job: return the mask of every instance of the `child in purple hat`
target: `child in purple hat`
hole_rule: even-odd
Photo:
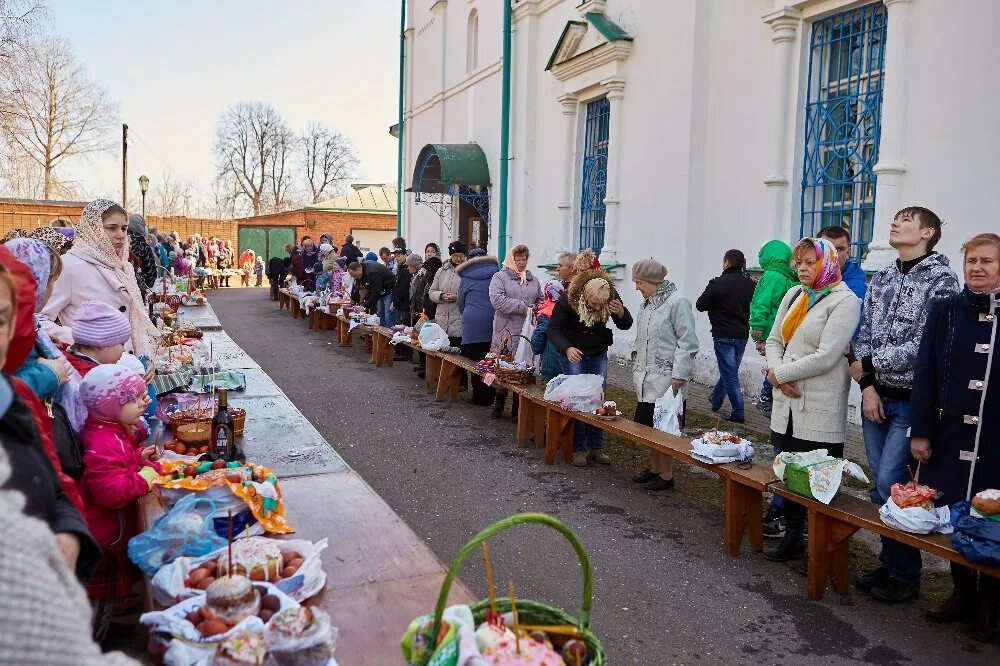
[[[98,365],[102,364],[117,363],[122,357],[125,343],[131,338],[131,329],[126,315],[105,303],[98,301],[86,301],[80,306],[72,326],[74,343],[66,352],[67,358],[82,376]]]

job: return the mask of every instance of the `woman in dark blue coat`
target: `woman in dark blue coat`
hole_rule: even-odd
[[[477,248],[470,253],[469,258],[454,270],[461,277],[458,295],[458,307],[462,317],[462,355],[476,361],[482,360],[490,350],[495,311],[489,297],[489,286],[492,278],[499,270],[499,263],[496,257],[488,255],[482,250]],[[492,404],[495,397],[495,389],[484,384],[478,375],[473,374],[473,388],[472,403],[483,406]]]
[[[911,451],[920,463],[920,482],[940,490],[939,506],[967,499],[984,490],[1000,488],[1000,355],[996,355],[1000,310],[1000,235],[980,233],[963,246],[965,286],[960,294],[931,303],[917,358],[911,402]],[[947,601],[929,610],[926,617],[933,621],[975,620],[973,637],[988,641],[996,637],[1000,599],[1000,579],[985,575],[978,576],[975,570],[952,562],[953,594]]]

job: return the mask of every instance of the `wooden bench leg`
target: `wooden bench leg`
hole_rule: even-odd
[[[425,353],[425,385],[428,393],[435,393],[440,376],[441,366],[441,358]]]
[[[529,403],[532,410],[533,420],[533,430],[535,438],[535,442],[536,446],[544,448],[546,440],[546,422],[548,410],[541,404],[533,402]]]
[[[556,455],[558,451],[562,450],[564,463],[572,462],[572,444],[574,421],[570,416],[551,410],[547,410],[544,463],[550,465],[555,463]]]
[[[808,517],[809,523],[807,593],[810,600],[819,600],[824,596],[828,582],[833,585],[835,591],[840,594],[847,594],[849,590],[848,563],[850,538],[859,528],[811,510]]]
[[[378,334],[378,336],[381,340],[380,355],[380,359],[387,367],[393,367],[394,359],[395,347],[389,343],[390,339]]]
[[[352,343],[351,333],[349,323],[338,319],[338,345],[341,347],[350,347]]]
[[[514,394],[519,403],[516,444],[519,449],[527,446],[529,434],[533,427],[534,416],[532,402],[525,396],[521,394]]]
[[[460,368],[443,359],[440,359],[440,371],[435,393],[435,401],[441,401],[447,395],[455,396],[457,392],[452,390],[452,384],[457,384],[458,380],[458,371]]]
[[[755,552],[763,552],[762,513],[763,491],[742,484],[730,477],[723,477],[725,493],[725,544],[727,552],[733,556],[739,556],[744,536],[748,537],[750,548]]]
[[[318,309],[314,308],[310,311],[309,318],[309,330],[312,331],[318,330],[319,320],[319,313]]]

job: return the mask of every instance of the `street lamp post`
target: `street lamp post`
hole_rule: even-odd
[[[142,197],[142,214],[144,221],[146,217],[146,194],[148,190],[149,180],[147,176],[141,175],[139,179],[140,189]]]

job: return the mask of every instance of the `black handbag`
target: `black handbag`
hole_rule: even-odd
[[[51,418],[52,440],[63,471],[73,479],[78,479],[82,476],[83,466],[83,451],[79,438],[69,422],[68,415],[62,405],[54,401],[48,401],[46,407]]]

